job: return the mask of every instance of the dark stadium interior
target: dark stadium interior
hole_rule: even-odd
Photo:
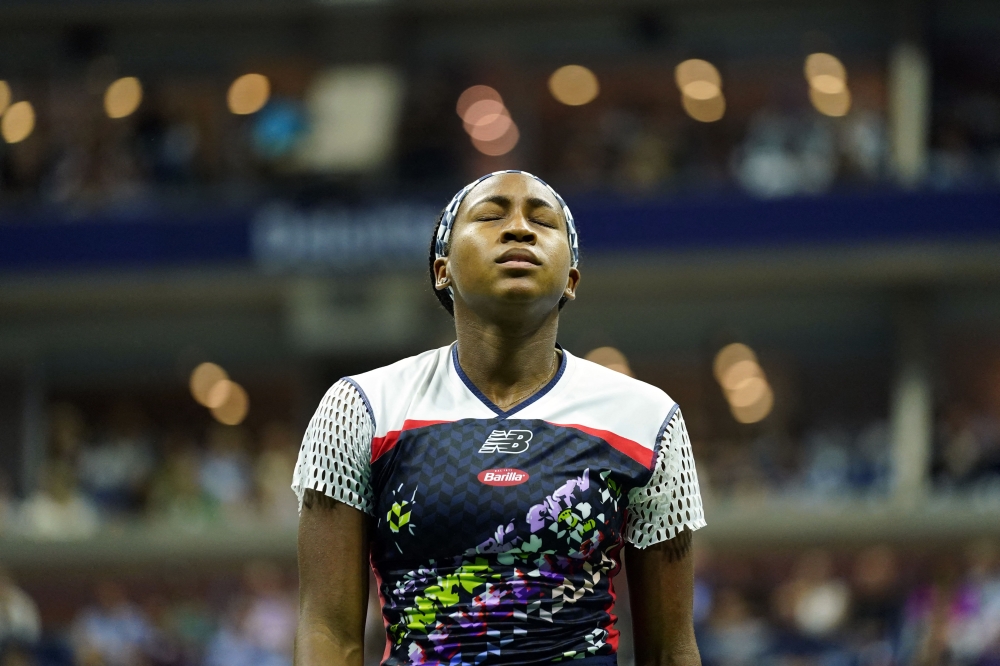
[[[984,666],[1000,662],[1000,5],[986,0],[872,2],[517,0],[5,0],[0,7],[0,647],[0,666],[289,666],[296,619],[296,499],[289,486],[303,430],[323,392],[336,380],[454,340],[452,323],[427,284],[427,248],[437,213],[455,190],[484,172],[519,167],[541,176],[565,196],[577,219],[582,255],[580,297],[562,312],[561,345],[664,389],[683,407],[698,467],[708,527],[696,534],[696,626],[703,662],[713,666]],[[618,579],[622,666],[633,666],[625,573]],[[366,665],[380,663],[384,639],[375,596],[370,603]],[[490,122],[470,118],[470,99],[496,103]],[[684,83],[683,66],[696,60],[710,73]]]

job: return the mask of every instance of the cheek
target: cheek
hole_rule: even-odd
[[[480,268],[485,263],[486,249],[480,239],[475,234],[460,234],[453,237],[449,250],[449,265],[451,274],[458,279],[475,279],[476,275],[482,272]]]

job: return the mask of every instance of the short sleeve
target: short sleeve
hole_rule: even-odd
[[[292,489],[298,496],[300,513],[304,491],[309,488],[371,515],[373,511],[373,497],[370,466],[374,421],[365,398],[351,381],[341,380],[332,386],[322,399],[305,432],[293,475]]]
[[[654,469],[650,481],[643,487],[633,489],[629,495],[629,510],[625,533],[628,542],[639,548],[644,548],[659,542],[673,538],[686,527],[693,531],[705,526],[703,506],[689,436],[682,416],[678,408],[667,424],[658,443]]]

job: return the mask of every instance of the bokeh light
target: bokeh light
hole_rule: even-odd
[[[205,397],[204,406],[213,409],[221,407],[228,401],[236,383],[228,379],[223,379],[216,382],[208,391]]]
[[[496,102],[503,105],[503,100],[499,93],[491,87],[484,85],[474,85],[465,90],[459,97],[456,106],[456,113],[464,120],[467,112],[470,107],[478,102],[489,100]]]
[[[141,103],[143,95],[142,87],[140,81],[134,77],[125,77],[118,79],[109,85],[104,96],[104,108],[108,117],[115,119],[126,117],[134,113]]]
[[[237,383],[229,380],[224,380],[219,384],[225,384],[225,388],[220,390],[225,392],[225,400],[217,406],[211,408],[211,413],[216,420],[226,425],[239,425],[246,417],[249,410],[249,398],[244,388]]]
[[[806,78],[812,86],[814,80],[819,79],[823,81],[830,79],[839,80],[842,84],[846,84],[847,77],[845,68],[839,59],[832,55],[827,53],[813,53],[806,58],[804,69]]]
[[[215,363],[205,362],[198,365],[191,373],[189,381],[189,388],[194,399],[200,404],[207,407],[211,407],[210,400],[210,394],[215,386],[221,382],[228,380],[228,375],[225,370]]]
[[[464,129],[469,135],[473,146],[481,153],[488,156],[499,156],[510,152],[518,143],[520,136],[518,129],[498,92],[489,86],[475,85],[462,92],[456,105],[456,111],[462,119]]]
[[[12,95],[11,89],[8,83],[4,80],[0,80],[0,116],[4,113],[8,107],[11,101]]]
[[[699,59],[689,59],[679,64],[675,69],[675,80],[682,95],[682,105],[686,113],[695,120],[707,123],[717,121],[724,116],[726,108],[725,99],[721,89],[721,77],[716,67],[707,61]]]
[[[840,117],[845,115],[850,111],[852,99],[849,90],[845,87],[839,93],[831,94],[827,94],[820,91],[813,87],[811,87],[809,92],[810,100],[816,110],[825,115],[832,117]]]
[[[682,105],[687,114],[693,119],[700,122],[708,123],[718,121],[724,116],[726,108],[725,99],[721,93],[713,98],[705,100],[700,100],[684,95],[682,98]]]
[[[689,84],[703,81],[714,84],[717,88],[721,88],[721,77],[716,67],[707,61],[699,59],[689,59],[679,64],[675,69],[675,80],[679,89],[683,91]]]
[[[772,411],[774,400],[773,391],[752,349],[741,343],[733,343],[724,347],[717,353],[713,365],[713,373],[722,388],[733,415],[738,422],[746,424],[755,423],[766,417]]]
[[[738,406],[731,403],[731,412],[734,418],[739,422],[745,424],[751,424],[759,422],[768,416],[772,411],[774,404],[774,397],[773,392],[770,386],[765,383],[765,389],[763,393],[757,401],[751,404],[744,406]]]
[[[503,137],[510,129],[513,122],[503,104],[494,100],[481,100],[471,105],[463,118],[463,125],[468,134],[474,139],[483,142],[495,141]]]
[[[685,85],[682,90],[683,95],[694,100],[703,101],[712,99],[720,95],[721,91],[718,85],[712,82],[703,80],[701,81],[694,81]]]
[[[742,343],[731,343],[724,347],[716,354],[713,365],[713,373],[717,381],[722,382],[725,375],[732,366],[742,361],[750,360],[756,364],[757,360],[756,355],[751,348]]]
[[[511,123],[505,134],[497,139],[492,141],[485,141],[472,137],[472,143],[477,150],[487,156],[499,156],[509,153],[517,144],[520,137],[519,131],[516,124]]]
[[[34,108],[29,101],[21,101],[13,104],[8,107],[0,120],[0,132],[7,143],[13,144],[24,140],[30,136],[35,126],[36,121]]]
[[[592,101],[598,96],[600,88],[598,80],[595,74],[587,68],[579,65],[566,65],[556,70],[549,78],[548,85],[550,92],[557,101],[570,106],[582,106]]]
[[[847,76],[846,69],[838,58],[828,53],[813,53],[806,58],[804,69],[804,73],[810,87],[809,94],[811,102],[818,112],[836,118],[847,114],[851,106],[851,96],[847,84]]]
[[[259,111],[269,100],[271,87],[269,79],[264,75],[256,73],[250,73],[241,76],[234,80],[228,91],[227,98],[228,107],[231,112],[238,115],[247,115]]]
[[[737,362],[733,364],[724,372],[719,380],[720,385],[727,391],[736,391],[749,379],[762,376],[762,371],[759,365],[755,360],[745,359]]]
[[[607,346],[594,349],[585,355],[585,359],[626,375],[630,377],[634,375],[626,357],[621,351],[613,347]]]

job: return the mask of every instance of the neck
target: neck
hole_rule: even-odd
[[[458,359],[465,374],[485,396],[502,409],[506,410],[528,398],[545,385],[555,374],[559,366],[555,351],[555,346],[558,327],[558,310],[554,310],[542,320],[528,324],[487,321],[466,309],[456,307],[456,328],[458,344]]]

